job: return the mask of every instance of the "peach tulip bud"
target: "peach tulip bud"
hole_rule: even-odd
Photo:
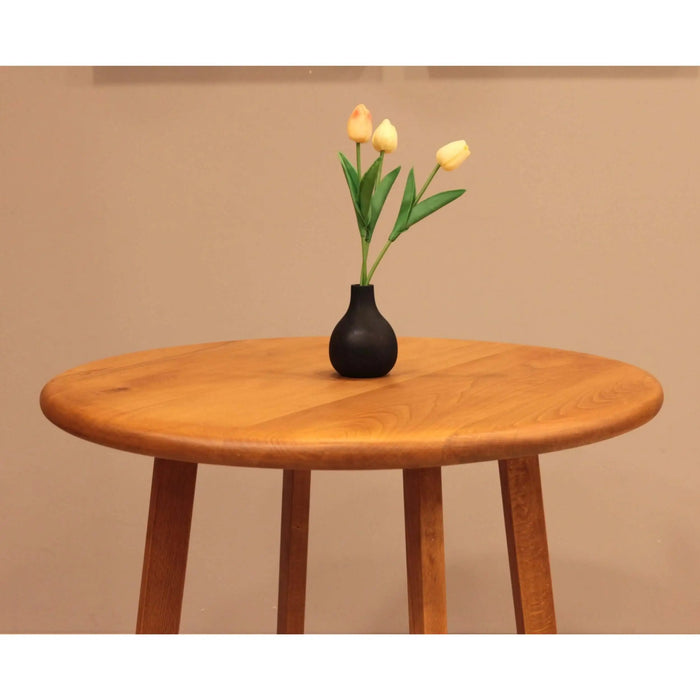
[[[388,119],[384,119],[376,129],[372,137],[372,146],[378,151],[388,153],[393,152],[397,147],[398,138],[396,129]]]
[[[347,131],[350,138],[357,143],[364,143],[370,140],[372,133],[372,123],[371,114],[364,104],[358,104],[353,111],[347,123]]]
[[[455,170],[470,154],[469,148],[464,139],[447,144],[439,149],[436,154],[436,158],[438,163],[444,170],[449,171]]]

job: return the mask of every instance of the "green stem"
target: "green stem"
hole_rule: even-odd
[[[367,260],[369,247],[369,243],[362,236],[362,262],[360,282],[361,285],[367,285],[369,282],[367,274]]]
[[[393,241],[389,240],[388,239],[371,268],[367,277],[366,284],[369,284],[376,269],[379,263]]]
[[[361,158],[360,151],[361,151],[359,142],[356,142],[356,151],[357,169],[358,179],[361,179]]]
[[[421,198],[423,194],[434,177],[440,168],[441,166],[438,164],[436,164],[433,170],[428,177],[425,183],[418,194],[414,201],[414,204],[418,202]]]
[[[377,183],[381,182],[382,168],[383,165],[384,151],[380,151],[379,162],[378,172],[376,181]]]

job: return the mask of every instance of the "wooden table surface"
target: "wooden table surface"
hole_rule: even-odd
[[[618,361],[575,352],[511,344],[448,339],[400,338],[398,363],[388,376],[377,379],[341,379],[328,362],[327,337],[228,341],[144,351],[88,363],[57,376],[42,389],[41,407],[48,419],[71,434],[112,448],[183,462],[294,469],[336,469],[421,468],[534,455],[592,443],[632,430],[651,419],[661,407],[664,392],[656,379],[643,370]]]

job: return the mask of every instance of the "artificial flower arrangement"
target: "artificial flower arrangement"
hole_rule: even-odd
[[[341,151],[339,155],[352,200],[362,243],[362,264],[359,285],[369,285],[378,265],[393,242],[414,224],[461,196],[467,190],[461,189],[440,192],[423,200],[423,195],[440,168],[450,172],[458,168],[471,153],[465,140],[453,141],[440,148],[436,154],[437,163],[417,194],[413,167],[409,172],[397,218],[384,246],[368,271],[368,253],[373,234],[384,204],[401,170],[400,166],[382,177],[384,156],[395,151],[398,144],[397,130],[389,119],[384,119],[373,133],[371,113],[364,104],[358,104],[347,121],[347,134],[356,144],[356,168]],[[373,148],[380,154],[363,174],[361,166],[361,145],[371,140]]]
[[[347,121],[347,134],[356,145],[356,166],[342,153],[338,153],[350,193],[361,238],[362,256],[360,283],[351,285],[350,305],[330,335],[329,354],[331,364],[342,377],[363,379],[383,377],[394,367],[398,354],[398,341],[393,329],[377,308],[371,281],[378,265],[393,242],[413,225],[464,194],[464,189],[444,191],[423,199],[426,190],[440,168],[449,171],[455,170],[471,154],[465,140],[453,141],[440,148],[436,154],[437,163],[417,193],[413,168],[409,172],[396,220],[385,244],[368,270],[369,247],[381,212],[401,169],[398,167],[382,177],[384,156],[395,151],[398,143],[397,129],[388,119],[384,119],[373,133],[371,115],[365,104],[358,104]],[[363,174],[361,161],[361,144],[370,142],[379,155]]]

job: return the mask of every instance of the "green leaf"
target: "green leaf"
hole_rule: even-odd
[[[366,235],[367,223],[359,205],[359,179],[356,170],[344,154],[339,153],[343,170],[350,192],[357,219],[359,230],[364,239]]]
[[[344,173],[353,199],[356,199],[359,191],[359,180],[357,172],[355,168],[343,153],[339,153]]]
[[[371,199],[370,208],[371,213],[368,227],[367,240],[371,240],[372,236],[380,214],[389,193],[401,169],[400,166],[383,177],[377,187]]]
[[[411,210],[416,194],[413,168],[411,168],[406,183],[400,208],[395,225],[389,237],[389,241],[394,241],[403,232],[408,229],[408,221]]]
[[[412,209],[408,218],[407,226],[409,227],[453,201],[463,194],[467,190],[460,189],[458,190],[445,191],[432,196],[416,204]]]
[[[370,206],[372,195],[375,189],[379,169],[381,162],[381,156],[375,160],[362,177],[359,187],[359,206],[365,221],[369,221],[370,217]]]

